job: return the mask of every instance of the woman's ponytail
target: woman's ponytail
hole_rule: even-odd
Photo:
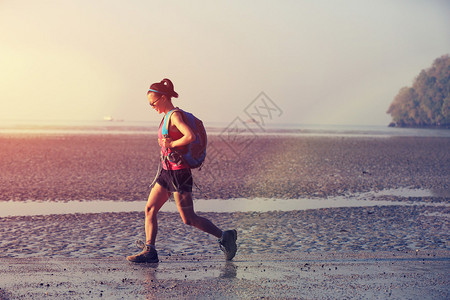
[[[170,97],[178,98],[178,93],[175,92],[174,89],[173,83],[168,79],[166,78],[161,81],[162,82],[152,84],[149,91],[155,91],[166,95]]]

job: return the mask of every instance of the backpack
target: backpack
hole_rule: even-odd
[[[184,111],[178,108],[175,108],[167,113],[163,120],[162,133],[163,137],[168,137],[168,132],[170,121],[170,117],[174,112],[179,111],[182,113],[183,121],[190,127],[193,132],[195,136],[195,140],[181,149],[174,148],[172,149],[168,159],[172,162],[171,154],[175,154],[174,156],[179,157],[174,159],[176,163],[176,159],[179,163],[184,162],[192,169],[197,168],[201,168],[206,156],[207,138],[206,131],[201,120],[197,118],[192,114]]]

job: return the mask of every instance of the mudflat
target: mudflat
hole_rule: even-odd
[[[450,296],[448,273],[450,265],[448,252],[382,252],[332,253],[269,255],[260,254],[240,255],[232,262],[225,262],[221,257],[199,255],[186,257],[178,255],[166,257],[158,264],[133,264],[119,258],[84,259],[74,258],[57,258],[53,259],[33,258],[18,259],[0,258],[0,268],[1,280],[0,299],[181,299],[363,299],[446,299]]]
[[[413,202],[418,205],[312,209],[300,211],[239,212],[229,213],[199,212],[223,229],[236,228],[238,232],[238,254],[231,264],[224,261],[215,238],[184,225],[177,213],[161,212],[159,218],[158,251],[161,261],[158,265],[135,265],[126,261],[125,257],[140,250],[134,247],[134,240],[144,238],[144,212],[70,214],[42,216],[13,216],[0,218],[0,299],[41,298],[48,296],[59,299],[108,298],[263,298],[304,298],[308,299],[369,298],[448,299],[450,247],[449,225],[450,139],[427,137],[393,137],[389,138],[341,137],[260,136],[249,142],[244,138],[227,142],[214,135],[210,139],[211,147],[203,170],[194,172],[194,179],[202,189],[194,191],[194,197],[206,199],[253,198],[319,198],[401,188],[426,189],[433,193],[428,197],[383,196],[376,199]],[[158,148],[154,138],[143,135],[47,135],[41,136],[0,136],[1,156],[0,201],[145,200],[158,163]]]
[[[212,135],[209,139],[208,153],[204,168],[200,171],[194,170],[194,179],[203,192],[196,191],[193,197],[205,199],[252,198],[257,197],[296,198],[312,196],[324,197],[352,193],[406,187],[434,190],[436,197],[450,197],[450,138],[428,137],[329,137],[273,136],[239,137],[228,140]],[[58,201],[77,200],[116,200],[133,201],[147,199],[149,185],[155,176],[159,159],[159,148],[155,135],[0,135],[0,190],[1,200],[54,200]]]

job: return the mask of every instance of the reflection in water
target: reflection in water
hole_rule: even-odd
[[[237,267],[234,263],[230,261],[226,261],[226,262],[221,271],[220,278],[225,278],[229,279],[236,278],[237,272]]]
[[[148,292],[147,297],[149,299],[154,299],[155,293],[157,291],[158,283],[156,276],[158,267],[159,267],[159,263],[144,263],[140,264],[133,264],[135,265],[137,270],[141,270],[141,272],[139,272],[139,278],[145,278],[144,283],[144,289]]]
[[[152,264],[146,264],[138,265],[142,278],[146,278],[145,281],[146,288],[150,291],[158,287],[163,282],[167,280],[202,280],[210,278],[217,278],[232,279],[237,277],[237,266],[231,261],[220,262],[204,261],[198,261],[194,262],[185,260],[186,261],[176,261],[178,262],[170,261],[161,262],[158,264],[154,264],[154,267],[148,267]]]

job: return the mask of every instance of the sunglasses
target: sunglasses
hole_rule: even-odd
[[[160,96],[160,97],[153,102],[151,103],[149,103],[151,107],[155,107],[157,102],[160,100],[163,95]]]

